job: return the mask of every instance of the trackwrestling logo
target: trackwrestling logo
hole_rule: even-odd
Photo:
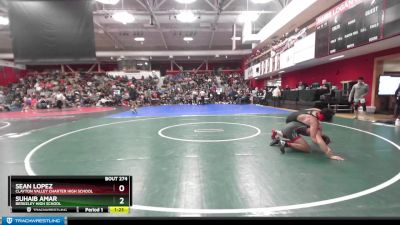
[[[21,224],[26,225],[48,224],[57,225],[64,225],[64,217],[3,217],[2,220],[2,224],[10,224],[17,225]]]

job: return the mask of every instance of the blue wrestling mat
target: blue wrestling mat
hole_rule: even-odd
[[[174,105],[152,106],[142,107],[138,109],[138,113],[134,113],[130,111],[114,114],[107,118],[119,118],[142,117],[149,117],[182,116],[210,115],[220,115],[255,114],[288,114],[289,111],[284,110],[266,106],[257,105],[253,105],[247,104],[248,105],[222,104],[212,104],[208,105]]]

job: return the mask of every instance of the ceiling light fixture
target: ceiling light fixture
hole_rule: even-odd
[[[6,17],[4,17],[0,16],[0,25],[8,25],[9,23],[9,19]]]
[[[174,0],[177,2],[183,4],[190,4],[195,2],[197,0]]]
[[[181,22],[186,23],[190,23],[195,21],[196,19],[196,17],[192,11],[188,10],[183,10],[185,11],[181,11],[177,16],[177,19]]]
[[[115,5],[120,1],[118,0],[95,0],[98,2],[102,3],[102,4]]]
[[[232,36],[231,40],[233,40],[240,41],[241,39],[241,37],[235,37],[233,38]]]
[[[250,11],[243,11],[238,17],[238,22],[241,23],[254,22],[258,19],[259,15],[258,13]]]
[[[183,40],[188,42],[193,41],[193,38],[191,37],[184,37]]]
[[[346,55],[339,55],[341,56],[337,56],[329,59],[329,60],[333,60],[342,58]]]
[[[118,12],[113,14],[113,16],[112,16],[114,20],[124,24],[131,23],[133,23],[135,19],[133,15],[125,11],[121,11],[123,12]]]
[[[279,71],[281,72],[277,72],[280,74],[285,73],[285,71]]]
[[[174,57],[171,55],[169,55],[169,58],[172,59]]]
[[[145,41],[145,38],[143,37],[135,37],[134,40],[138,42],[141,42]]]
[[[271,0],[252,0],[253,3],[258,4],[263,4],[273,1]]]

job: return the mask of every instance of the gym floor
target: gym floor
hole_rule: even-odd
[[[138,114],[122,110],[103,112],[93,114],[11,119],[4,118],[0,120],[0,188],[0,211],[1,215],[11,215],[7,206],[7,175],[133,175],[133,206],[129,216],[268,216],[289,217],[293,216],[320,217],[398,217],[400,210],[400,145],[400,129],[374,124],[369,121],[360,121],[336,117],[332,124],[323,124],[324,131],[332,140],[331,147],[337,154],[345,158],[343,162],[329,160],[314,146],[311,155],[288,150],[283,156],[277,147],[269,147],[271,128],[281,128],[289,111],[264,106],[250,105],[228,105],[140,107]]]

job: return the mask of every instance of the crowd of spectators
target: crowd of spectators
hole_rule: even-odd
[[[213,75],[209,74],[194,74],[184,73],[176,75],[168,75],[161,78],[157,77],[151,77],[138,79],[123,77],[115,77],[109,76],[103,73],[64,73],[54,72],[52,73],[37,73],[20,79],[19,82],[10,84],[5,87],[0,87],[0,111],[27,111],[33,109],[45,109],[69,107],[94,106],[128,106],[130,101],[134,99],[139,106],[146,105],[171,104],[202,104],[211,103],[230,104],[253,103],[256,97],[262,94],[262,90],[251,90],[244,80],[244,77],[237,73]]]
[[[239,74],[235,73],[233,74],[216,76],[209,74],[181,74],[174,76],[168,76],[164,78],[160,93],[160,98],[162,103],[167,104],[195,104],[216,103],[238,104],[245,103],[250,103],[251,99],[251,90],[244,80],[244,77]]]

